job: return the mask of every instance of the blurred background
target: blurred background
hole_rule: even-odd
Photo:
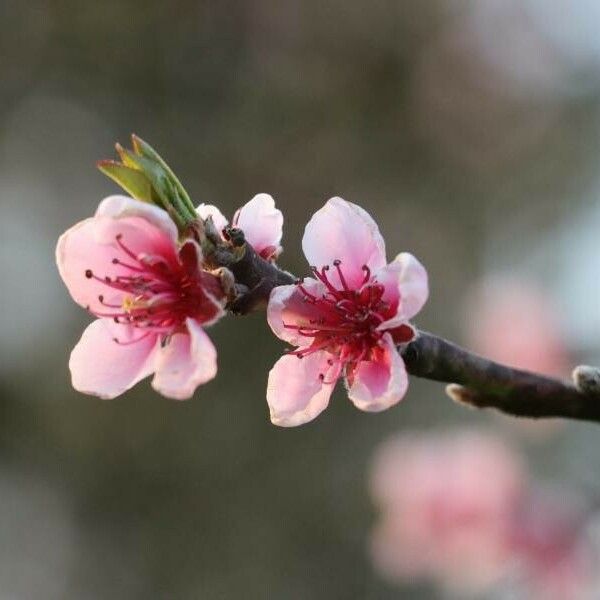
[[[527,461],[532,477],[554,482],[594,503],[600,494],[600,439],[598,426],[568,423],[524,426],[489,412],[477,413],[451,404],[438,384],[414,380],[402,404],[377,416],[358,412],[338,389],[328,410],[311,424],[292,430],[271,426],[265,399],[266,376],[284,346],[269,331],[262,314],[222,321],[208,331],[219,350],[220,374],[185,404],[163,399],[145,382],[121,398],[107,402],[75,393],[70,387],[67,358],[89,318],[69,297],[54,266],[55,241],[66,228],[92,214],[100,200],[117,189],[95,169],[95,160],[114,157],[113,144],[135,132],[155,146],[177,172],[196,202],[215,203],[227,216],[258,192],[270,192],[285,215],[282,266],[299,274],[307,270],[299,246],[305,222],[333,194],[362,205],[377,220],[386,239],[389,259],[407,249],[429,268],[432,296],[416,325],[507,361],[557,374],[568,374],[574,363],[600,363],[600,2],[589,0],[274,1],[234,2],[104,0],[100,3],[1,0],[0,7],[0,599],[225,599],[234,598],[337,599],[440,598],[446,593],[426,582],[389,582],[372,566],[368,540],[377,515],[367,485],[374,450],[390,433],[467,425],[497,432]]]

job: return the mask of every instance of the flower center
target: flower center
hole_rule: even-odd
[[[336,362],[348,368],[353,368],[360,361],[373,359],[373,354],[381,351],[379,343],[386,331],[377,330],[380,324],[396,315],[397,307],[384,299],[385,287],[376,281],[367,265],[363,265],[364,277],[357,289],[350,288],[344,275],[341,260],[334,260],[333,265],[336,271],[338,283],[334,284],[330,275],[330,266],[311,267],[313,274],[325,287],[325,292],[319,295],[309,292],[300,280],[296,284],[304,302],[311,304],[317,317],[308,319],[306,324],[298,325],[284,324],[285,328],[297,330],[299,334],[312,340],[308,346],[289,352],[300,358],[322,349],[333,355],[328,364],[333,366]],[[409,341],[412,337],[412,328],[404,326],[407,331],[402,332],[407,339],[397,341]]]
[[[89,279],[93,279],[106,286],[107,290],[116,290],[122,294],[121,304],[108,303],[102,293],[98,297],[98,302],[108,310],[102,311],[89,310],[97,317],[112,318],[116,324],[130,325],[142,330],[142,336],[125,342],[114,337],[114,342],[126,345],[137,342],[152,334],[162,335],[163,344],[168,341],[169,336],[184,329],[186,318],[192,317],[204,322],[213,319],[219,310],[214,301],[207,292],[207,287],[215,287],[216,278],[210,274],[199,271],[191,273],[175,261],[168,261],[162,256],[135,253],[124,243],[122,233],[115,236],[117,247],[117,255],[112,260],[112,264],[121,268],[123,273],[113,276],[99,276],[90,269],[85,270],[85,276]]]

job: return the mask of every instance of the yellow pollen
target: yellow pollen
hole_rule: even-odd
[[[124,311],[129,313],[136,309],[142,309],[147,307],[147,301],[140,296],[136,297],[128,296],[124,296],[122,303],[122,307]]]

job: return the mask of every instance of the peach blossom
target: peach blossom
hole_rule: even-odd
[[[387,265],[384,241],[375,222],[363,208],[339,198],[332,198],[312,218],[306,227],[302,245],[314,276],[291,285],[276,287],[271,294],[267,311],[268,322],[276,336],[297,348],[279,359],[269,374],[267,397],[272,423],[283,426],[296,426],[310,421],[325,409],[337,380],[344,375],[350,400],[360,409],[366,411],[381,411],[399,402],[406,392],[408,382],[405,367],[397,348],[398,344],[409,342],[416,334],[408,321],[420,311],[428,296],[427,274],[423,266],[410,254],[402,253]]]
[[[176,399],[190,398],[197,386],[213,378],[217,373],[216,350],[203,328],[219,319],[223,315],[224,295],[217,277],[200,269],[201,249],[192,239],[179,243],[177,229],[165,211],[155,206],[124,196],[111,196],[101,202],[94,216],[75,225],[60,237],[55,251],[60,274],[74,300],[98,318],[87,327],[71,354],[69,363],[73,385],[78,391],[106,398],[118,396],[142,379],[154,373],[152,386],[163,395]]]
[[[591,598],[592,589],[598,591],[596,577],[594,571],[597,567],[597,559],[588,540],[584,534],[588,511],[579,498],[574,493],[554,488],[537,488],[530,493],[516,516],[511,532],[510,541],[517,568],[515,585],[528,592],[527,598],[546,600],[570,600],[576,598]]]
[[[372,536],[372,556],[375,567],[390,580],[423,579],[434,580],[444,587],[466,593],[484,590],[503,577],[510,552],[507,536],[516,507],[521,501],[524,491],[524,473],[520,461],[501,440],[493,436],[467,430],[454,433],[437,433],[399,436],[388,441],[377,453],[372,472],[371,493],[382,514]]]
[[[255,196],[241,208],[236,211],[231,223],[232,227],[241,229],[244,233],[246,240],[263,259],[270,260],[275,260],[282,250],[280,244],[282,236],[283,218],[282,212],[275,208],[275,202],[270,195],[262,193]],[[211,217],[217,229],[222,232],[228,225],[228,221],[216,206],[207,204],[200,204],[196,210],[200,217],[204,219]]]
[[[494,360],[519,368],[559,377],[569,374],[569,355],[559,328],[560,318],[547,297],[531,283],[512,277],[499,277],[486,280],[473,294],[471,300],[467,304],[467,340],[474,350]]]

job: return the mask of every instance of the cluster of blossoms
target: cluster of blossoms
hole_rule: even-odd
[[[374,565],[380,573],[394,583],[425,579],[436,582],[442,589],[460,597],[466,596],[555,600],[567,600],[596,597],[599,587],[595,572],[596,558],[590,542],[583,534],[587,511],[578,498],[564,490],[540,488],[528,484],[526,472],[518,457],[498,438],[484,433],[469,430],[450,433],[413,434],[395,437],[385,443],[375,457],[370,490],[381,514],[372,536],[371,552]]]
[[[175,399],[186,399],[192,396],[197,386],[212,379],[217,373],[216,350],[203,328],[214,323],[225,314],[227,290],[220,272],[204,269],[201,245],[191,237],[180,240],[177,228],[164,209],[124,196],[111,196],[101,202],[94,216],[77,224],[63,234],[58,241],[56,254],[59,271],[73,299],[99,319],[88,326],[72,353],[69,364],[75,389],[104,398],[114,398],[154,372],[153,387],[164,396]],[[239,219],[281,222],[281,215],[270,196],[260,194],[249,202],[239,211]],[[256,237],[256,251],[279,246],[281,228],[271,227],[271,239]],[[254,230],[250,227],[246,234],[252,244]]]
[[[134,136],[134,152],[117,147],[123,162],[103,161],[100,168],[137,197],[113,196],[102,201],[94,216],[75,225],[60,237],[56,251],[59,272],[74,300],[97,318],[85,331],[69,358],[73,387],[82,392],[112,399],[153,373],[152,386],[163,395],[176,399],[191,398],[197,386],[213,378],[217,373],[216,351],[204,329],[224,316],[243,289],[231,271],[216,264],[210,254],[215,244],[236,250],[231,234],[242,234],[243,246],[249,245],[258,259],[272,264],[281,252],[283,217],[268,194],[258,194],[235,214],[231,226],[216,206],[203,204],[194,209],[175,175],[149,146]],[[395,404],[404,396],[409,381],[398,347],[414,339],[415,331],[408,321],[421,309],[428,296],[427,273],[411,254],[400,254],[387,265],[383,239],[375,222],[362,208],[335,197],[313,216],[306,228],[302,245],[314,276],[272,289],[267,308],[268,323],[276,335],[293,346],[275,365],[268,376],[267,398],[273,423],[289,427],[307,422],[324,410],[337,380],[344,376],[350,398],[361,411],[381,411]],[[207,231],[217,232],[218,242],[208,240]]]
[[[272,423],[282,426],[297,426],[312,420],[326,408],[338,380],[343,379],[350,400],[362,411],[382,411],[398,403],[405,395],[409,380],[400,350],[418,334],[410,322],[428,300],[427,271],[412,254],[400,253],[388,264],[384,241],[372,217],[360,207],[340,198],[331,198],[307,223],[302,244],[311,275],[297,280],[274,264],[281,252],[283,217],[271,196],[260,193],[235,213],[231,225],[215,205],[194,206],[175,174],[149,145],[134,136],[132,151],[116,146],[122,162],[102,161],[99,168],[132,195],[107,197],[92,216],[62,234],[55,249],[59,272],[73,299],[95,317],[73,350],[69,362],[74,388],[84,393],[112,399],[152,374],[152,387],[170,399],[190,399],[198,386],[217,376],[217,351],[204,330],[230,312],[240,312],[240,306],[252,307],[255,299],[268,300],[267,321],[274,334],[290,346],[269,372],[266,395]],[[526,482],[525,468],[500,440],[470,431],[458,434],[414,436],[395,439],[384,446],[375,462],[372,491],[382,516],[373,536],[372,551],[376,567],[392,580],[427,577],[460,594],[494,592],[508,580],[528,597],[561,600],[583,597],[593,581],[592,555],[582,536],[583,510],[555,492],[536,493]],[[547,332],[551,319],[526,320],[510,334],[514,311],[525,303],[521,294],[517,306],[500,304],[477,322],[484,335],[478,344],[490,354],[499,339],[507,340],[506,359],[531,368],[555,372],[565,361],[555,337]],[[545,364],[525,361],[547,357]],[[525,344],[517,333],[528,330]]]

